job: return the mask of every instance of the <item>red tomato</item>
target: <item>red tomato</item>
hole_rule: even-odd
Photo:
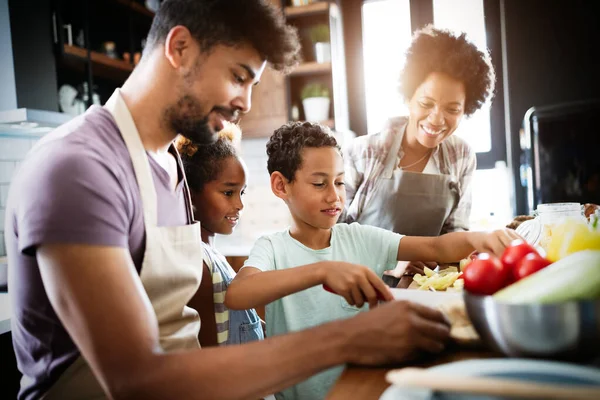
[[[514,273],[516,280],[522,279],[542,269],[551,264],[551,262],[545,258],[541,257],[538,253],[530,253],[523,258],[519,263],[514,271]]]
[[[482,253],[467,266],[463,272],[464,285],[466,290],[472,293],[482,295],[491,295],[508,284],[511,275],[510,270],[503,265],[499,259],[486,253]]]
[[[514,273],[519,263],[523,258],[529,254],[534,253],[539,255],[535,249],[529,244],[521,239],[517,239],[512,242],[504,251],[501,258],[501,262]]]

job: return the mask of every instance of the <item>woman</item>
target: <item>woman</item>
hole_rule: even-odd
[[[465,34],[455,35],[448,31],[427,26],[416,32],[406,55],[406,63],[401,74],[401,91],[409,109],[409,116],[390,119],[381,133],[355,138],[347,148],[346,167],[347,207],[345,220],[382,227],[405,235],[432,236],[454,231],[468,230],[471,205],[471,193],[470,182],[476,166],[475,153],[465,141],[453,135],[464,116],[469,116],[479,109],[492,94],[494,89],[495,75],[488,55],[480,51],[465,38]],[[411,263],[406,272],[421,272],[426,263]]]
[[[212,145],[196,146],[182,136],[177,139],[177,147],[180,152],[191,194],[195,217],[201,222],[204,257],[203,275],[200,287],[188,304],[199,312],[202,324],[199,336],[201,347],[229,344],[239,344],[264,338],[261,321],[254,309],[246,310],[228,310],[224,304],[226,290],[236,274],[223,256],[213,247],[215,234],[230,235],[238,222],[243,205],[242,196],[246,187],[246,174],[244,165],[233,143],[241,135],[236,125],[228,124],[219,134],[219,139]]]

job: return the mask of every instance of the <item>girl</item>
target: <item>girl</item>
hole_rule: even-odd
[[[181,136],[177,140],[177,146],[182,159],[191,194],[195,217],[200,221],[204,253],[204,270],[201,284],[196,294],[187,304],[199,312],[202,323],[199,338],[202,347],[229,344],[237,344],[264,339],[261,321],[254,309],[246,310],[228,310],[223,303],[227,288],[236,274],[223,255],[214,248],[214,234],[230,235],[239,221],[240,212],[243,208],[242,196],[246,186],[246,176],[245,167],[237,152],[234,142],[238,142],[242,134],[236,124],[227,124],[219,134],[218,140],[211,145],[197,146]]]

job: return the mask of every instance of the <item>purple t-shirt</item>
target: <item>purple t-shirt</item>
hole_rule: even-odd
[[[57,317],[45,292],[35,255],[38,245],[50,243],[75,243],[123,247],[128,248],[138,272],[141,268],[145,245],[145,232],[141,199],[130,156],[112,115],[101,107],[93,106],[87,112],[42,138],[27,156],[11,184],[6,213],[5,230],[9,269],[9,288],[14,314],[12,321],[12,337],[19,369],[25,375],[19,395],[20,399],[38,398],[50,388],[65,370],[79,355],[79,351]],[[172,226],[189,224],[182,181],[172,192],[168,174],[156,161],[149,157],[158,203],[158,226]]]

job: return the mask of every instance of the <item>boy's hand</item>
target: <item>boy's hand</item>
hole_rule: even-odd
[[[474,250],[481,253],[489,253],[494,255],[497,257],[501,257],[504,250],[513,240],[523,238],[511,229],[500,229],[490,233],[484,232],[470,232],[469,238],[472,246],[476,249]]]
[[[350,335],[347,351],[351,358],[349,362],[357,364],[376,365],[393,362],[403,362],[413,359],[423,352],[434,353],[439,353],[445,348],[445,344],[449,337],[450,329],[448,321],[441,311],[419,304],[403,301],[394,301],[362,314],[343,322],[348,325],[345,329]]]
[[[378,299],[377,292],[379,292],[386,302],[393,300],[393,296],[387,286],[372,270],[365,266],[342,262],[332,262],[323,267],[322,273],[323,273],[322,283],[330,288],[337,294],[343,297],[350,305],[354,305],[360,308],[367,302],[371,307],[375,307],[378,303]]]

